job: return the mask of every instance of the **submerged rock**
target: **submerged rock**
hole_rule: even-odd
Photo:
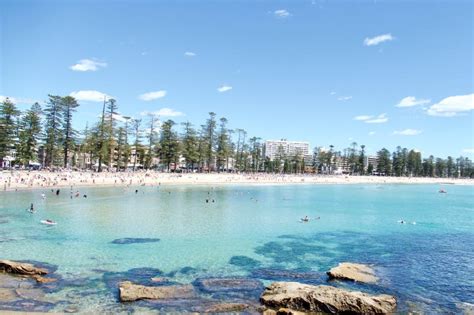
[[[227,312],[225,313],[232,312],[241,312],[246,310],[250,307],[248,304],[240,303],[219,303],[206,308],[204,311],[206,313],[222,313]]]
[[[111,242],[113,244],[119,244],[123,245],[128,244],[147,243],[159,242],[161,240],[158,238],[119,238],[121,239],[116,239]]]
[[[260,281],[252,279],[244,278],[204,278],[200,279],[197,279],[194,284],[201,290],[209,293],[229,291],[251,291],[263,289],[263,285]]]
[[[33,275],[43,275],[48,274],[48,270],[44,268],[40,268],[36,267],[32,264],[28,263],[17,262],[8,260],[0,260],[0,271],[13,274],[26,275],[32,276]]]
[[[19,300],[20,298],[16,293],[14,289],[8,288],[0,288],[0,303],[11,302]]]
[[[241,267],[250,268],[254,268],[260,265],[260,262],[252,258],[245,256],[234,256],[230,258],[229,264]]]
[[[348,280],[366,283],[374,283],[379,279],[375,275],[373,269],[363,264],[352,263],[346,262],[342,262],[338,266],[331,269],[327,273],[330,279],[335,279]]]
[[[183,285],[161,286],[154,287],[150,286],[146,286],[134,284],[130,281],[127,281],[119,283],[119,292],[120,300],[123,302],[133,301],[147,299],[168,299],[191,298],[195,296],[195,292],[192,285]]]
[[[251,275],[254,278],[277,281],[290,281],[295,280],[299,282],[308,283],[312,284],[315,283],[319,283],[323,280],[324,274],[316,272],[310,271],[284,270],[280,269],[268,268],[260,268],[252,271]]]
[[[308,285],[295,282],[275,282],[266,288],[260,299],[263,304],[268,307],[277,310],[284,308],[296,311],[310,312],[339,313],[370,314],[392,313],[396,308],[396,301],[395,297],[388,295],[372,295],[357,291],[350,291],[343,289],[323,285],[317,286]]]

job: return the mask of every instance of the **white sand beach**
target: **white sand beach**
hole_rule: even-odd
[[[345,175],[315,175],[259,174],[197,173],[162,173],[151,171],[146,172],[114,173],[103,173],[68,171],[58,172],[33,171],[2,171],[0,175],[1,191],[40,188],[94,186],[135,186],[176,185],[219,185],[226,184],[273,185],[296,184],[434,184],[445,185],[449,184],[464,185],[474,185],[474,179],[434,178],[408,177],[349,176]]]

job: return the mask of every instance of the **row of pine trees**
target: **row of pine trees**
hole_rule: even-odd
[[[22,113],[8,97],[0,105],[0,165],[12,151],[16,151],[14,165],[27,166],[33,161],[37,161],[47,168],[62,167],[89,168],[101,171],[105,169],[121,171],[126,169],[157,168],[175,171],[183,158],[186,170],[211,171],[229,171],[283,173],[293,173],[314,172],[326,174],[332,174],[342,165],[346,173],[354,175],[376,174],[381,175],[439,177],[474,177],[474,168],[471,160],[465,157],[454,158],[450,156],[444,159],[431,156],[423,159],[420,152],[399,147],[392,153],[384,148],[377,152],[376,163],[367,165],[365,147],[354,142],[350,146],[342,151],[336,151],[332,145],[327,151],[317,146],[310,158],[301,155],[287,156],[283,151],[272,160],[264,157],[264,147],[259,137],[249,137],[244,129],[230,129],[226,118],[219,118],[211,111],[207,120],[198,128],[188,121],[181,124],[180,133],[174,120],[159,121],[159,117],[151,113],[141,119],[120,115],[117,103],[114,99],[104,99],[101,115],[93,125],[80,132],[73,128],[72,119],[79,105],[76,99],[70,96],[49,95],[43,109],[38,102]],[[42,160],[38,161],[38,151],[42,148]],[[86,164],[86,157],[93,162]]]

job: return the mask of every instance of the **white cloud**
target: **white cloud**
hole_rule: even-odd
[[[372,136],[376,134],[376,132],[375,131],[371,131],[367,134],[370,136]]]
[[[369,115],[358,115],[360,116],[355,116],[354,119],[355,120],[363,121],[373,118],[373,116]]]
[[[390,41],[394,39],[390,33],[386,34],[380,35],[370,38],[365,38],[364,43],[365,46],[373,46],[377,45],[386,41]]]
[[[466,148],[468,149],[463,149],[464,154],[465,153],[474,154],[474,148]]]
[[[430,103],[431,100],[429,99],[417,99],[413,96],[408,96],[404,98],[395,106],[398,107],[411,107],[419,105],[422,105]]]
[[[337,93],[335,91],[331,91],[330,94],[331,95],[335,95]]]
[[[428,115],[435,116],[451,117],[459,115],[461,113],[470,111],[474,109],[474,94],[470,94],[466,95],[452,96],[445,98],[439,102],[429,107],[427,111]]]
[[[276,17],[281,18],[286,18],[292,15],[285,9],[278,9],[280,10],[276,10],[273,12]]]
[[[217,89],[218,91],[222,93],[225,92],[232,90],[232,87],[227,85],[223,85]]]
[[[167,91],[163,90],[158,90],[160,91],[154,91],[146,93],[140,95],[139,98],[140,99],[144,101],[150,101],[162,98],[167,95]]]
[[[412,136],[418,135],[422,133],[422,131],[421,130],[411,129],[403,129],[405,130],[395,131],[392,133],[395,135]]]
[[[337,98],[339,99],[337,100],[342,101],[347,101],[353,98],[351,97],[353,96],[342,96]]]
[[[113,97],[101,92],[94,90],[81,90],[79,91],[74,91],[70,93],[70,96],[74,97],[76,100],[81,101],[99,102],[103,102],[104,100],[104,96],[107,100],[108,99],[114,98]]]
[[[188,51],[183,54],[188,57],[192,57],[196,56],[196,53]]]
[[[148,111],[144,111],[139,114],[143,116],[149,115],[152,115],[164,117],[172,117],[183,116],[184,114],[184,113],[168,108],[163,108],[153,112]]]
[[[94,60],[90,59],[81,59],[78,63],[71,66],[70,67],[71,70],[75,71],[79,71],[83,72],[88,71],[96,71],[100,68],[106,67],[107,63]]]
[[[363,121],[366,123],[374,123],[372,124],[379,123],[386,123],[388,120],[388,118],[385,113],[384,113],[374,117],[372,117]]]

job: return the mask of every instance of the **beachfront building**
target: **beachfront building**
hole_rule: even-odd
[[[301,157],[311,156],[309,149],[309,142],[297,141],[287,141],[285,138],[280,140],[266,140],[264,148],[264,156],[270,160],[274,160],[275,158],[279,158],[283,156],[303,156]]]
[[[364,160],[364,170],[367,172],[369,168],[369,165],[372,165],[372,173],[376,170],[378,165],[378,161],[377,156],[366,156]],[[367,175],[371,175],[373,174],[369,174]]]

